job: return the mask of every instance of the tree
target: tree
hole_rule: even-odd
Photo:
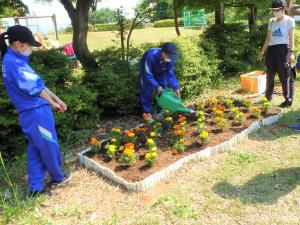
[[[118,8],[116,11],[116,15],[117,23],[118,27],[119,27],[117,36],[120,38],[122,53],[122,59],[123,61],[127,61],[129,60],[129,56],[131,44],[131,37],[135,28],[144,22],[149,21],[153,18],[155,10],[155,4],[150,4],[143,2],[142,1],[135,9],[135,15],[133,19],[128,21],[127,16],[126,12],[125,12],[123,7]]]
[[[0,15],[3,16],[24,16],[27,12],[28,14],[28,9],[26,5],[20,0],[0,0]]]
[[[87,44],[88,22],[88,17],[90,10],[93,6],[95,8],[97,4],[96,3],[100,0],[58,0],[64,7],[70,17],[73,29],[73,44],[75,53],[81,63],[84,67],[97,68],[97,64],[91,55],[88,48]],[[39,1],[50,2],[53,0],[36,0]]]
[[[116,22],[115,13],[115,11],[110,9],[111,8],[103,8],[96,11],[93,11],[89,13],[89,23],[95,24],[96,23],[111,23]]]

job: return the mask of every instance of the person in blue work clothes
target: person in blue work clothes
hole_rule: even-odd
[[[144,118],[149,122],[153,122],[152,111],[152,96],[154,90],[159,94],[165,89],[169,87],[173,89],[178,99],[180,96],[179,84],[174,73],[174,65],[178,58],[177,50],[175,44],[167,42],[163,44],[161,48],[153,48],[149,49],[145,52],[141,61],[140,76],[140,98],[142,106]],[[157,113],[159,119],[162,115],[161,110],[162,109],[158,108]]]
[[[23,132],[27,136],[28,144],[28,164],[29,192],[33,195],[38,195],[45,192],[43,185],[45,178],[45,173],[48,172],[52,179],[52,186],[58,186],[65,183],[71,178],[71,174],[64,174],[62,170],[62,161],[55,127],[55,123],[51,107],[58,112],[65,112],[68,106],[47,88],[42,78],[36,74],[34,70],[29,65],[29,55],[32,53],[33,47],[40,47],[40,43],[35,40],[33,34],[27,27],[17,25],[8,28],[8,30],[0,35],[0,48],[3,61],[3,66],[2,70],[4,83],[9,97],[17,111],[19,115],[19,122]],[[5,43],[7,38],[9,46]]]

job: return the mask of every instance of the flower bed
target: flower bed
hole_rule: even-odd
[[[122,132],[117,128],[112,129],[111,139],[100,142],[95,138],[91,139],[91,148],[79,154],[80,162],[89,168],[100,172],[116,182],[124,185],[127,189],[137,191],[143,191],[167,176],[174,170],[178,169],[183,163],[208,156],[215,151],[225,150],[242,140],[252,131],[259,128],[262,125],[267,125],[277,121],[282,112],[280,109],[271,107],[265,99],[262,99],[259,105],[253,106],[251,100],[247,99],[240,101],[222,97],[215,98],[211,96],[206,102],[195,105],[195,109],[198,109],[197,114],[170,114],[166,112],[165,119],[161,120],[149,125],[142,125],[134,129]]]

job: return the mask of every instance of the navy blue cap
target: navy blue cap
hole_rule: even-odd
[[[177,51],[176,45],[173,43],[167,42],[168,43],[164,43],[162,46],[163,53],[164,51],[168,57],[173,61],[177,61],[179,57]]]
[[[22,42],[23,43],[27,43],[35,47],[40,47],[41,45],[40,43],[36,41],[31,31],[31,30],[24,26],[19,25],[15,25],[8,28],[7,32],[8,38],[11,42],[18,41]]]
[[[287,6],[287,4],[285,0],[274,0],[272,3],[271,9],[278,9],[283,8]]]

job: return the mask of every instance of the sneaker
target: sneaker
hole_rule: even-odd
[[[59,181],[52,181],[50,185],[51,185],[51,188],[55,188],[60,187],[67,183],[71,180],[72,176],[72,174],[70,173],[66,173],[64,178],[63,180],[58,182]]]
[[[279,105],[279,107],[284,108],[292,106],[293,101],[289,100],[287,100],[285,101]]]
[[[295,125],[292,127],[294,131],[300,132],[300,124],[296,124],[298,125]]]

